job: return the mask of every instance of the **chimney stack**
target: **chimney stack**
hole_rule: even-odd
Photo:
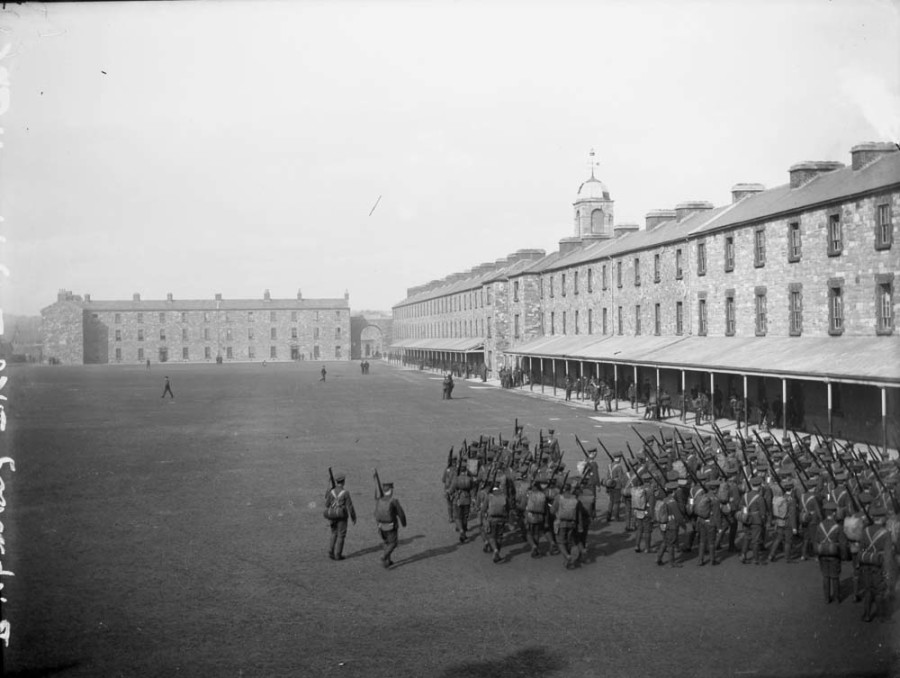
[[[639,225],[634,223],[624,223],[614,227],[614,237],[618,238],[629,233],[631,233],[639,231]]]
[[[857,170],[861,169],[879,158],[883,155],[900,150],[896,144],[888,142],[866,142],[855,146],[851,148],[852,169]]]
[[[167,293],[167,302],[172,302],[173,300],[173,293],[169,292],[171,293]]]
[[[264,292],[264,301],[271,301],[270,293],[269,289],[266,289]]]
[[[222,301],[222,294],[220,293],[216,293],[215,296],[215,301]]]
[[[133,301],[140,301],[141,299],[140,293],[134,293],[133,296]]]
[[[738,183],[733,186],[731,190],[732,194],[732,200],[733,204],[738,202],[745,197],[765,191],[765,186],[758,183]]]
[[[676,218],[676,214],[675,210],[667,209],[655,209],[648,212],[645,216],[645,230],[648,231],[652,230],[664,222],[673,220]]]
[[[349,301],[349,291],[345,289],[344,298],[347,301]]]
[[[297,295],[297,300],[302,300],[302,293],[301,289],[298,288]]]
[[[91,296],[89,293],[85,293],[84,296],[84,300],[86,303],[90,303],[91,301]]]
[[[709,202],[705,201],[686,201],[675,206],[676,218],[679,223],[695,212],[700,211],[713,209],[713,205]]]
[[[559,244],[559,251],[562,256],[567,255],[581,248],[583,244],[582,238],[572,236],[560,239]]]
[[[843,168],[845,164],[835,161],[805,161],[789,167],[790,185],[791,189],[799,188],[821,174]]]

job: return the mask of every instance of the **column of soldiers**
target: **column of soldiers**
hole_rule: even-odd
[[[897,577],[897,546],[900,542],[900,505],[897,488],[900,483],[900,464],[870,448],[864,452],[825,436],[777,439],[755,433],[752,440],[714,428],[715,436],[681,436],[676,428],[672,436],[642,437],[636,453],[627,442],[628,458],[621,452],[613,454],[597,439],[610,461],[604,478],[598,469],[596,448],[586,448],[576,439],[585,459],[569,469],[553,429],[532,446],[516,421],[513,439],[481,437],[450,450],[443,478],[449,520],[455,524],[461,544],[469,540],[470,524],[478,520],[484,551],[492,554],[494,563],[506,562],[501,550],[506,534],[517,534],[529,544],[532,558],[562,553],[565,569],[577,566],[586,550],[589,528],[597,518],[597,496],[602,488],[607,494],[606,522],[624,520],[626,532],[636,532],[634,551],[657,553],[656,564],[680,568],[686,555],[697,548],[697,566],[720,565],[723,552],[739,554],[741,564],[766,565],[780,559],[784,563],[818,559],[825,602],[840,601],[839,583],[842,564],[849,563],[853,573],[853,599],[863,602],[863,619],[870,622],[889,602]],[[653,545],[656,529],[661,543]]]

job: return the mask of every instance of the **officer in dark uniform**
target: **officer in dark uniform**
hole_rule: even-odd
[[[386,568],[390,567],[393,563],[390,556],[398,544],[398,523],[405,528],[407,524],[406,515],[399,501],[393,494],[393,483],[385,482],[382,486],[383,495],[379,497],[376,489],[376,500],[375,517],[383,544],[382,565]]]

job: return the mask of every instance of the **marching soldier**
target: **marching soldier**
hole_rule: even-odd
[[[585,510],[574,493],[578,482],[572,479],[564,487],[561,494],[554,499],[553,506],[553,512],[557,521],[554,526],[558,541],[563,551],[565,568],[570,569],[575,565],[580,556],[580,549],[576,539],[576,532],[579,522],[585,519]]]
[[[717,496],[719,480],[709,480],[706,485],[706,490],[702,490],[700,495],[695,497],[693,508],[696,524],[695,528],[699,533],[699,559],[698,566],[705,566],[707,551],[709,554],[711,565],[719,565],[716,548],[718,532],[721,521],[720,503]]]
[[[637,534],[635,552],[642,552],[641,543],[645,540],[645,551],[650,553],[652,526],[652,488],[650,484],[651,477],[649,473],[640,475],[635,479],[632,489],[632,502],[633,518]]]
[[[754,563],[760,565],[760,550],[762,546],[762,530],[767,518],[765,502],[760,487],[763,479],[755,475],[751,480],[750,487],[744,494],[742,498],[741,519],[744,526],[744,538],[741,559],[742,564],[749,564],[748,555],[751,547],[753,551]]]
[[[463,468],[455,478],[453,484],[453,490],[456,521],[456,528],[459,533],[459,543],[465,543],[467,539],[467,533],[470,508],[472,501],[471,493],[473,489],[474,482],[467,469]]]
[[[864,529],[863,536],[860,545],[860,575],[863,593],[864,609],[862,619],[867,622],[872,622],[882,603],[894,586],[894,570],[895,548],[890,532],[886,527],[886,510],[882,505],[870,507],[869,511],[874,523]]]
[[[664,557],[667,551],[671,551],[670,563],[671,567],[682,567],[678,561],[677,548],[679,530],[683,521],[683,514],[675,497],[675,493],[679,486],[677,480],[669,480],[665,485],[666,497],[657,502],[655,508],[655,517],[663,537],[663,543],[656,561],[659,566],[664,565]]]
[[[781,481],[784,488],[783,494],[772,496],[772,512],[774,523],[774,535],[768,555],[768,562],[773,562],[779,546],[783,544],[785,562],[789,564],[793,562],[791,555],[793,538],[798,532],[798,512],[793,487],[793,481],[789,478]]]
[[[393,483],[387,482],[381,485],[383,494],[379,495],[376,489],[376,496],[375,517],[383,544],[383,553],[381,560],[384,568],[389,568],[393,563],[390,556],[398,544],[398,522],[405,528],[407,524],[406,515],[399,501],[393,494]]]
[[[330,559],[339,561],[344,559],[342,553],[348,526],[348,518],[356,525],[356,515],[350,494],[345,487],[345,474],[339,473],[334,476],[334,486],[326,492],[324,517],[330,522],[330,545],[328,555]]]
[[[841,561],[846,558],[847,548],[846,538],[840,524],[836,519],[835,515],[838,510],[838,504],[832,501],[828,501],[823,505],[824,517],[817,527],[816,540],[816,548],[821,572],[823,579],[823,587],[826,603],[831,603],[834,599],[840,604],[840,583]]]
[[[620,521],[620,515],[622,499],[622,489],[625,483],[625,470],[622,452],[617,452],[614,456],[614,461],[608,468],[608,478],[606,484],[609,501],[607,514],[606,518],[608,523],[612,521],[614,515],[616,521]]]
[[[493,562],[498,564],[501,560],[500,549],[504,530],[507,524],[509,509],[506,493],[500,484],[494,484],[490,493],[485,496],[483,515],[487,516],[488,534],[488,541],[493,552]]]
[[[531,558],[541,557],[540,546],[540,540],[543,533],[549,512],[548,507],[547,495],[544,491],[545,484],[539,480],[535,479],[527,496],[526,511],[526,522],[528,530],[528,541],[531,548]]]

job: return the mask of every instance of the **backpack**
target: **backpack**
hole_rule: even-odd
[[[390,498],[382,497],[376,500],[375,513],[375,520],[381,523],[393,523],[392,501]]]
[[[813,517],[818,517],[819,515],[817,497],[813,491],[802,493],[801,500],[802,508],[800,518],[802,524],[808,524]]]
[[[462,474],[457,477],[455,484],[457,490],[467,491],[471,489],[473,484],[472,478],[466,474]]]
[[[669,519],[669,514],[667,504],[667,502],[662,500],[656,502],[654,509],[654,515],[655,521],[661,525],[665,525]]]
[[[774,518],[782,520],[787,519],[788,509],[787,501],[783,495],[778,495],[773,497],[772,504]]]
[[[562,521],[570,521],[574,522],[576,520],[578,501],[577,497],[571,497],[561,496],[560,498],[557,518]]]
[[[866,547],[860,554],[860,560],[863,564],[881,566],[883,563],[883,550],[882,541],[888,534],[888,529],[879,526],[873,537],[870,531],[871,527],[865,529],[865,536],[867,543]]]
[[[647,503],[647,488],[642,485],[641,486],[637,486],[632,489],[632,505],[634,510],[642,510],[646,509]]]
[[[491,493],[488,498],[488,515],[492,518],[497,518],[506,517],[508,512],[506,499],[506,495],[502,493],[492,494]]]
[[[843,530],[846,537],[850,540],[858,542],[862,540],[864,532],[864,524],[861,517],[852,515],[845,518],[843,522]]]
[[[515,497],[517,510],[521,511],[526,509],[529,487],[527,481],[520,480],[515,482]]]
[[[323,514],[326,519],[331,520],[341,520],[347,518],[346,500],[347,492],[344,488],[337,492],[336,488],[332,488],[329,493],[329,500]]]
[[[547,499],[546,495],[540,491],[531,491],[527,497],[526,510],[531,513],[543,514],[545,512]]]
[[[840,526],[838,523],[834,523],[828,528],[825,527],[825,522],[818,524],[817,537],[822,537],[817,540],[817,554],[827,556],[834,556],[838,555],[839,549],[839,543],[836,541]]]
[[[712,499],[708,493],[704,493],[694,502],[694,513],[702,519],[707,519],[710,517],[712,508]]]

